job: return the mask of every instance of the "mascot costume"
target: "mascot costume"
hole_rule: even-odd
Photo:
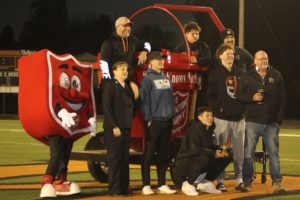
[[[34,138],[50,147],[50,157],[46,172],[42,177],[42,187],[40,197],[55,197],[58,195],[68,195],[80,193],[80,186],[76,183],[67,181],[67,168],[73,144],[74,141],[90,132],[93,137],[96,133],[96,117],[94,96],[93,89],[93,69],[91,64],[83,64],[76,60],[73,56],[68,54],[60,56],[56,55],[48,50],[45,49],[23,57],[19,61],[19,72],[20,76],[19,83],[19,114],[22,125],[26,132]]]

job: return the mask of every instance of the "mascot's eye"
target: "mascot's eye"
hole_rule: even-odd
[[[78,76],[74,75],[75,76],[72,76],[71,83],[72,85],[70,86],[79,92],[80,90],[81,92],[81,84],[80,80]]]
[[[69,89],[70,87],[70,81],[68,75],[66,73],[62,72],[60,76],[60,85],[62,88]]]

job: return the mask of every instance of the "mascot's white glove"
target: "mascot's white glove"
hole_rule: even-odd
[[[90,133],[91,131],[90,135],[93,137],[97,136],[96,135],[96,118],[95,117],[91,117],[91,119],[90,117],[88,121],[90,125]]]
[[[75,126],[75,122],[73,117],[77,116],[77,114],[73,112],[73,113],[68,112],[67,110],[63,108],[64,109],[62,109],[58,112],[58,116],[62,119],[62,126],[65,127],[71,128],[74,124]]]

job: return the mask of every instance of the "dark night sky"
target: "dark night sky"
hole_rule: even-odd
[[[289,94],[288,101],[300,110],[300,81],[298,77],[300,70],[298,58],[299,57],[300,35],[300,0],[245,0],[246,5],[245,8],[245,46],[252,54],[256,51],[260,49],[266,50],[269,54],[271,64],[275,66],[284,76]],[[83,17],[101,14],[109,15],[113,20],[118,16],[129,16],[137,10],[144,7],[157,3],[168,3],[177,4],[200,5],[209,6],[213,8],[225,26],[230,27],[238,34],[238,0],[168,0],[67,0],[67,6],[69,18],[76,16]],[[12,25],[15,34],[16,39],[21,30],[23,22],[28,18],[30,12],[29,7],[31,0],[1,0],[0,13],[0,32],[4,25]]]
[[[143,7],[157,3],[171,3],[167,0],[112,0],[67,0],[67,8],[69,13],[69,17],[75,16],[82,16],[82,17],[94,14],[103,14],[108,15],[112,17],[124,15],[127,16],[131,14],[135,11]],[[16,33],[19,33],[22,27],[23,22],[26,20],[30,13],[29,8],[31,0],[1,0],[0,13],[0,30],[2,30],[3,26],[7,24],[11,24],[15,30]],[[173,0],[172,3],[177,4],[184,4],[188,1],[184,0]]]

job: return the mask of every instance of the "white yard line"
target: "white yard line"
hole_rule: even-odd
[[[45,144],[39,143],[32,143],[18,142],[13,142],[5,141],[7,142],[0,141],[0,144],[8,144],[21,145],[25,145],[38,146],[42,146]]]
[[[5,131],[18,132],[25,132],[24,129],[0,129],[0,131]]]
[[[283,159],[285,158],[282,159],[280,158],[281,161],[285,161],[294,162],[300,162],[300,160],[292,159]]]
[[[279,134],[280,137],[300,137],[300,134]]]

